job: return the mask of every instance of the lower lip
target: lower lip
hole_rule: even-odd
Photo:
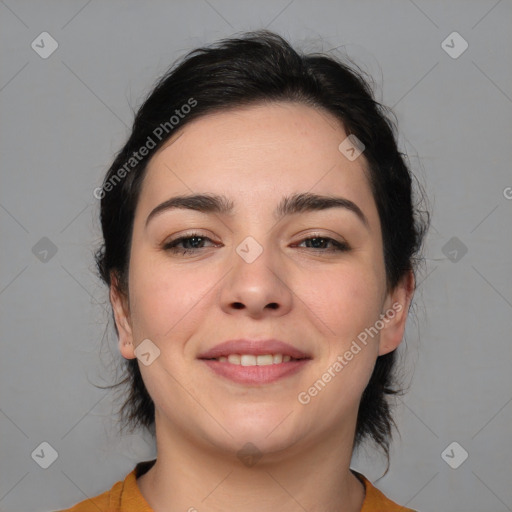
[[[245,366],[211,360],[203,359],[204,363],[216,373],[221,376],[241,384],[265,384],[274,382],[278,380],[295,374],[301,370],[311,359],[304,359],[277,364],[258,366]]]

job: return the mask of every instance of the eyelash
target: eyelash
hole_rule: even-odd
[[[198,233],[192,233],[186,236],[180,237],[163,245],[163,249],[170,252],[183,255],[197,253],[198,250],[203,248],[188,249],[177,247],[180,243],[194,238],[198,238],[201,240],[206,240],[211,242],[211,239]],[[327,250],[320,248],[310,248],[315,251],[330,252],[345,252],[351,249],[346,242],[340,242],[329,237],[327,237],[314,235],[303,239],[302,238],[301,243],[306,241],[315,240],[323,240],[332,243],[333,249]]]

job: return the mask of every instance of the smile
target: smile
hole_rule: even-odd
[[[228,356],[221,356],[215,359],[216,360],[222,363],[227,363],[235,365],[248,366],[262,366],[285,363],[291,361],[292,359],[290,355],[276,354],[252,355],[253,354],[231,354]]]
[[[311,355],[289,343],[275,339],[235,339],[223,342],[198,355],[198,360],[204,363],[216,375],[236,383],[248,385],[257,385],[268,384],[295,374],[304,368],[312,359]]]

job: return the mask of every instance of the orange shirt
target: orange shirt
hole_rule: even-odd
[[[124,480],[116,483],[110,490],[96,497],[91,498],[81,502],[69,509],[58,511],[59,512],[154,512],[151,508],[142,495],[136,483],[136,479],[150,469],[155,461],[147,461],[137,464],[133,471],[128,474]],[[376,488],[361,474],[354,472],[363,483],[365,487],[365,498],[361,512],[415,512],[412,510],[398,505],[394,502],[385,497],[385,495]]]

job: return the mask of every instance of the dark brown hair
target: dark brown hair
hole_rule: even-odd
[[[129,260],[134,214],[149,159],[167,139],[194,119],[220,110],[264,102],[293,101],[324,109],[341,121],[347,133],[355,135],[364,145],[370,183],[381,222],[387,285],[392,290],[409,271],[414,272],[428,220],[414,204],[411,173],[395,139],[395,126],[390,120],[390,111],[375,100],[369,83],[361,71],[330,56],[322,54],[301,55],[281,37],[268,31],[245,33],[242,37],[223,40],[214,45],[192,51],[162,77],[137,112],[130,137],[118,154],[106,175],[99,196],[101,200],[101,220],[104,242],[96,254],[97,267],[102,280],[111,287],[111,273],[115,274],[121,292],[127,295]],[[381,446],[388,457],[393,421],[388,396],[396,393],[394,364],[396,356],[394,351],[378,357],[372,375],[361,399],[357,421],[355,447],[367,436]],[[136,359],[124,361],[126,377],[112,387],[128,385],[128,395],[120,410],[122,425],[154,429],[154,404],[144,385]],[[139,154],[142,147],[150,148],[144,158]]]

